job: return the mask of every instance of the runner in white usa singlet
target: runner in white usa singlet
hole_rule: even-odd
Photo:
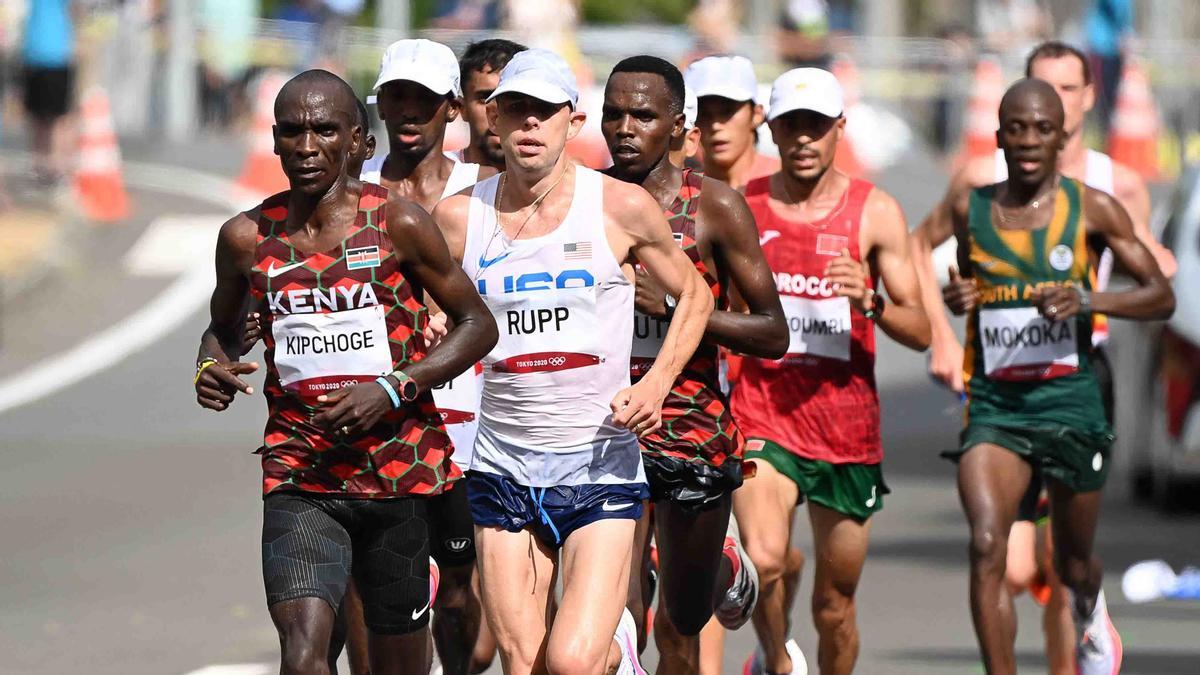
[[[614,257],[604,232],[601,174],[578,166],[574,194],[568,215],[556,230],[539,238],[511,240],[497,229],[494,205],[499,177],[476,183],[470,206],[463,265],[496,319],[501,336],[497,347],[485,358],[480,424],[472,470],[504,476],[531,487],[612,483],[645,483],[636,436],[611,424],[610,400],[628,385],[631,340],[619,336],[632,336],[634,289]]]

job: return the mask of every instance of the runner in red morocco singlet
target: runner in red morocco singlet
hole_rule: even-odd
[[[237,362],[242,349],[243,303],[248,290],[258,301],[266,343],[268,419],[261,450],[264,481],[263,572],[271,615],[280,636],[283,668],[296,673],[327,672],[327,653],[335,611],[352,570],[363,598],[374,673],[427,672],[430,658],[424,628],[428,620],[428,551],[426,497],[438,494],[461,475],[450,460],[452,449],[428,390],[475,363],[496,340],[495,324],[448,251],[429,215],[405,199],[387,202],[385,191],[347,176],[347,167],[365,139],[352,89],[328,71],[309,70],[288,81],[275,101],[274,144],[291,188],[223,225],[216,252],[217,284],[211,303],[212,320],[201,341],[195,381],[198,403],[213,410],[225,410],[237,392],[253,392],[239,376],[255,371],[258,364]],[[427,356],[420,330],[425,311],[414,295],[422,288],[438,301],[456,325],[436,352]]]
[[[749,182],[745,195],[757,222],[760,242],[775,279],[790,328],[788,355],[778,362],[747,357],[731,396],[732,414],[749,441],[745,458],[755,460],[758,474],[734,494],[734,505],[744,544],[760,574],[761,596],[753,618],[761,647],[746,664],[747,673],[805,673],[807,668],[795,642],[787,638],[791,601],[783,580],[796,505],[806,499],[813,533],[816,566],[812,605],[819,641],[818,662],[822,674],[851,673],[858,653],[854,597],[867,549],[871,515],[882,507],[887,488],[881,473],[880,414],[874,374],[874,328],[876,324],[895,340],[918,351],[927,348],[930,330],[919,301],[919,288],[909,256],[904,215],[893,198],[865,181],[850,178],[831,167],[845,124],[842,90],[831,72],[803,67],[784,74],[774,82],[768,118],[784,167],[779,173]],[[876,290],[881,278],[890,298],[887,304]]]
[[[717,345],[722,343],[761,357],[776,358],[784,354],[788,341],[786,322],[771,275],[759,247],[753,218],[741,195],[725,184],[688,169],[681,170],[669,161],[672,145],[686,133],[684,82],[678,68],[655,56],[633,56],[616,64],[606,86],[601,128],[614,162],[609,175],[645,187],[665,211],[677,242],[707,282],[719,308],[727,311],[729,286],[735,286],[750,312],[715,311],[709,318],[705,339],[676,381],[663,406],[663,427],[640,440],[654,511],[647,509],[638,528],[630,587],[630,604],[633,617],[645,617],[643,580],[649,565],[649,539],[653,525],[657,542],[662,603],[654,626],[660,657],[658,673],[700,673],[700,632],[715,612],[728,629],[737,629],[750,618],[757,596],[757,576],[741,549],[735,530],[727,535],[733,491],[742,483],[742,436],[735,426],[718,383]],[[674,300],[642,270],[638,271],[631,377],[636,381],[654,362],[671,321]]]
[[[713,300],[691,262],[675,242],[659,205],[642,189],[575,165],[562,153],[568,140],[579,133],[587,116],[577,111],[578,91],[573,73],[562,58],[544,49],[519,51],[503,70],[487,113],[505,154],[506,171],[440,203],[433,215],[497,321],[503,336],[485,360],[480,427],[468,483],[485,611],[507,673],[638,673],[634,620],[624,607],[634,533],[647,490],[636,434],[649,434],[659,427],[663,400],[700,341]],[[656,363],[630,387],[629,362],[633,332],[634,264],[639,262],[678,302]],[[558,574],[562,574],[562,595],[556,612],[548,612]]]

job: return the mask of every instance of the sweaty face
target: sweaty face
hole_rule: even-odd
[[[1053,86],[1062,102],[1064,113],[1064,127],[1069,136],[1080,129],[1087,113],[1094,105],[1095,95],[1094,86],[1085,82],[1083,64],[1074,55],[1067,55],[1062,57],[1052,58],[1047,57],[1034,60],[1030,70],[1031,77],[1042,80]]]
[[[457,118],[457,105],[453,98],[435,92],[414,82],[400,80],[386,83],[379,89],[377,101],[379,114],[387,129],[391,152],[421,156],[429,152],[444,135],[447,122]]]
[[[1052,92],[1046,90],[1046,96],[1031,93],[1000,107],[1000,128],[997,132],[998,146],[1004,151],[1010,180],[1031,185],[1041,184],[1056,168],[1057,156],[1066,138],[1063,128],[1063,115]]]
[[[614,171],[621,176],[644,176],[668,153],[673,140],[683,133],[682,114],[668,115],[671,104],[665,81],[661,76],[648,73],[616,73],[607,82],[601,124],[601,129],[614,163]]]
[[[573,112],[568,103],[554,104],[522,94],[502,94],[494,101],[496,106],[488,108],[492,129],[500,139],[507,167],[535,171],[547,170],[557,162],[568,140],[576,134],[584,119],[583,114]]]
[[[484,156],[494,163],[504,162],[504,157],[499,138],[491,130],[488,123],[487,110],[488,105],[487,100],[495,89],[499,81],[499,71],[495,71],[485,65],[485,70],[470,71],[463,85],[464,102],[462,114],[469,127],[471,144],[480,150]]]
[[[701,133],[701,143],[704,153],[704,162],[723,167],[729,167],[738,159],[752,150],[754,143],[754,131],[762,121],[761,114],[752,101],[736,101],[717,96],[706,96],[698,99],[697,126]]]
[[[829,117],[811,110],[795,110],[779,116],[769,123],[773,138],[779,150],[782,169],[795,180],[807,182],[819,179],[833,164],[837,144],[842,136],[845,124],[845,117]]]
[[[358,114],[352,98],[347,102],[340,99],[349,98],[317,87],[304,91],[290,92],[278,100],[275,109],[276,122],[273,128],[275,153],[280,156],[282,166],[292,189],[313,195],[324,194],[340,179],[347,175],[347,167],[352,154],[359,152],[362,145],[362,129],[357,123]]]

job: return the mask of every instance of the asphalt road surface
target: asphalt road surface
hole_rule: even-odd
[[[271,673],[278,658],[276,637],[265,607],[259,560],[260,473],[253,450],[260,442],[265,409],[261,396],[244,397],[222,415],[197,408],[190,383],[198,337],[205,323],[204,298],[179,283],[183,270],[130,271],[129,250],[162,220],[214,226],[232,210],[208,200],[134,188],[139,211],[133,223],[114,229],[80,229],[66,235],[64,263],[48,284],[4,307],[0,329],[0,391],[13,384],[41,393],[30,402],[0,410],[0,543],[0,673],[242,674]],[[871,549],[860,591],[861,673],[981,673],[966,601],[966,530],[953,487],[953,468],[936,454],[955,443],[959,409],[952,397],[928,383],[922,355],[910,354],[881,337],[879,367],[883,401],[887,480],[893,491],[874,524]],[[1127,674],[1200,673],[1200,603],[1165,602],[1134,606],[1122,599],[1119,573],[1136,560],[1162,557],[1177,566],[1200,563],[1200,519],[1196,515],[1168,516],[1128,500],[1119,477],[1113,480],[1098,535],[1111,611],[1125,641]],[[883,178],[915,222],[929,207],[945,179],[927,160]],[[1021,629],[1017,646],[1022,672],[1044,672],[1037,610],[1026,597],[1018,602]],[[792,617],[794,632],[815,670],[815,641],[806,601],[812,566]],[[153,250],[210,264],[212,251],[169,235],[154,244]],[[726,672],[736,673],[755,642],[749,626],[727,638]],[[28,376],[30,368],[97,343],[81,354],[88,361]],[[811,552],[808,522],[800,518],[794,530],[802,547]],[[231,176],[229,162],[209,162]],[[657,661],[651,647],[645,665]]]

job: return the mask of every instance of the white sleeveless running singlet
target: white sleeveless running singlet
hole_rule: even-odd
[[[1083,179],[1085,185],[1115,197],[1115,183],[1113,161],[1108,155],[1091,149],[1086,149],[1085,172]],[[1101,292],[1105,290],[1110,279],[1114,262],[1111,249],[1105,248],[1096,267],[1096,279],[1095,290]],[[1006,180],[1008,176],[1003,150],[997,149],[995,153],[995,182]],[[1108,337],[1107,322],[1094,327],[1092,338],[1093,344],[1097,345],[1106,341]]]
[[[442,415],[445,428],[454,446],[453,460],[464,472],[470,468],[477,430],[481,383],[481,370],[477,366],[468,369],[450,381],[432,389],[434,400]],[[456,162],[444,188],[439,201],[459,192],[477,182],[480,165],[472,163],[460,163]],[[361,181],[379,184],[381,180],[381,171],[386,155],[377,155],[365,162],[360,177]]]
[[[565,219],[553,232],[535,238],[511,240],[497,228],[495,204],[499,175],[475,184],[470,204],[463,266],[495,318],[500,335],[498,344],[485,359],[480,423],[471,470],[505,476],[528,488],[591,484],[626,484],[646,482],[636,436],[612,424],[610,402],[621,389],[629,386],[629,367],[633,328],[634,288],[612,253],[603,224],[603,176],[595,171],[577,166],[573,198]]]

